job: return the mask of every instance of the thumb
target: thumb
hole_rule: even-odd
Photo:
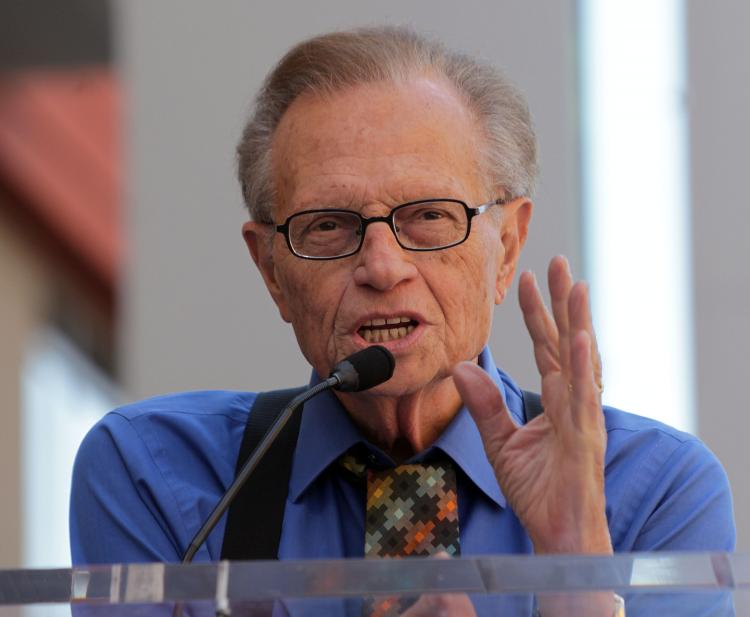
[[[454,382],[461,397],[471,414],[480,432],[488,458],[492,459],[500,451],[507,440],[518,428],[512,420],[502,397],[497,387],[488,374],[475,364],[468,362],[462,362],[453,369]]]

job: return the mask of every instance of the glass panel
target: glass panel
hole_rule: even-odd
[[[65,606],[73,598],[73,615],[172,615],[172,601],[184,601],[183,615],[214,615],[217,604],[231,609],[232,615],[361,615],[362,602],[403,602],[403,606],[418,602],[432,614],[463,615],[469,609],[480,615],[529,615],[537,604],[546,615],[610,615],[614,607],[613,589],[625,598],[627,615],[747,615],[750,560],[746,555],[704,554],[628,554],[609,557],[502,556],[473,559],[432,560],[428,559],[226,563],[185,566],[157,564],[102,566],[72,570],[0,571],[0,616],[17,615],[20,605],[33,605],[38,615]]]

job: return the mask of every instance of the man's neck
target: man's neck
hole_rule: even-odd
[[[336,393],[343,406],[370,441],[384,450],[399,464],[433,444],[453,419],[463,404],[451,378],[446,378],[417,392],[396,398],[373,395],[366,392],[356,394]]]

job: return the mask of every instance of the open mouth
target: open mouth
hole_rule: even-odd
[[[360,336],[368,343],[382,343],[400,339],[405,337],[412,332],[418,326],[418,322],[408,317],[402,316],[403,317],[383,318],[375,318],[364,323],[357,331]]]

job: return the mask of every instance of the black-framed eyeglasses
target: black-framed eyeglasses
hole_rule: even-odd
[[[413,251],[432,251],[446,249],[463,243],[470,235],[472,219],[494,205],[505,205],[508,201],[499,198],[472,208],[461,200],[440,198],[415,201],[394,207],[386,217],[365,217],[355,211],[343,209],[316,209],[299,212],[288,217],[283,224],[276,225],[276,231],[283,234],[291,252],[300,258],[322,260],[343,258],[357,253],[362,246],[367,227],[374,223],[382,222],[388,224],[401,248]]]

